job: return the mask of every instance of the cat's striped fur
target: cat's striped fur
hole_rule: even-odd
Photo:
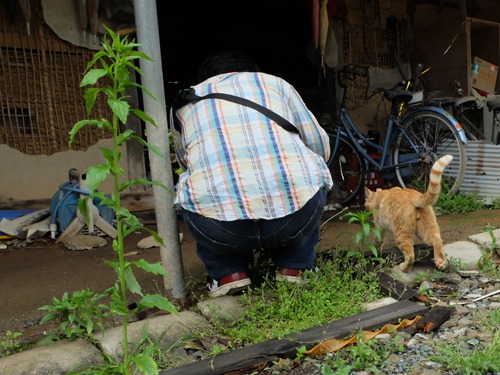
[[[429,186],[424,194],[412,189],[403,189],[396,187],[389,189],[378,189],[374,192],[365,187],[365,208],[370,211],[374,211],[375,223],[380,230],[383,238],[385,230],[393,233],[397,245],[404,255],[405,261],[399,265],[404,272],[409,272],[414,262],[414,239],[418,239],[429,245],[433,245],[435,265],[441,270],[446,268],[447,262],[443,253],[440,232],[432,205],[436,203],[441,190],[441,179],[445,168],[454,158],[450,155],[445,155],[435,162],[431,170]]]

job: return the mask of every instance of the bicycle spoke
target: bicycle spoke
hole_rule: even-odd
[[[416,162],[410,167],[399,168],[395,171],[400,185],[404,187],[410,187],[423,191],[427,189],[431,169],[435,161],[444,155],[450,154],[455,157],[443,174],[443,191],[456,192],[461,184],[465,170],[465,149],[453,125],[443,116],[436,112],[420,110],[414,113],[406,121],[402,132],[396,139],[394,154],[395,162],[399,163],[405,160],[409,160],[413,157]]]
[[[361,189],[364,184],[365,161],[356,149],[351,145],[347,139],[341,137],[338,149],[334,156],[329,163],[329,168],[334,182],[334,186],[328,197],[328,203],[335,204],[345,205],[360,195]],[[334,142],[334,138],[332,138],[332,145]]]

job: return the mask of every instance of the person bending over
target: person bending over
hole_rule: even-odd
[[[249,269],[254,250],[268,251],[276,270],[276,279],[300,282],[303,271],[314,268],[315,246],[319,239],[319,225],[325,204],[326,195],[332,186],[332,180],[326,161],[331,156],[328,136],[293,87],[281,78],[261,72],[253,61],[236,52],[223,52],[208,57],[199,68],[199,84],[192,87],[199,96],[215,93],[225,93],[245,98],[264,106],[285,118],[297,128],[301,135],[288,131],[257,110],[244,105],[217,98],[205,99],[185,105],[170,112],[178,125],[177,130],[173,128],[177,161],[184,170],[177,183],[174,207],[180,210],[186,226],[196,242],[197,252],[208,273],[208,296],[213,297],[235,294],[251,285]]]

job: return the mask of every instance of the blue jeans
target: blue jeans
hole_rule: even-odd
[[[182,210],[182,218],[197,244],[197,254],[203,262],[210,277],[217,280],[231,274],[247,270],[252,259],[254,250],[260,250],[269,251],[273,264],[279,268],[312,269],[316,257],[314,248],[319,239],[319,225],[325,205],[327,190],[322,189],[309,200],[299,211],[281,218],[269,220],[249,220],[221,221],[205,217],[189,211]]]

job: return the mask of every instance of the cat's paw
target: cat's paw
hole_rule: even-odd
[[[444,259],[435,259],[435,264],[438,269],[442,271],[443,270],[445,270],[448,264],[447,265],[447,260],[443,258]]]
[[[402,272],[406,273],[410,270],[412,265],[407,263],[408,262],[404,262],[404,263],[399,264],[399,266]]]

